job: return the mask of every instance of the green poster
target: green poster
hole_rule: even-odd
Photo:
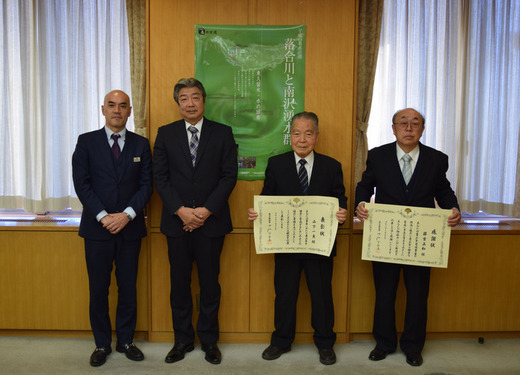
[[[205,114],[208,118],[231,126],[238,146],[239,164],[239,180],[263,180],[268,157],[290,150],[290,138],[289,125],[293,115],[304,110],[305,86],[305,26],[259,26],[195,25],[195,76],[204,84],[207,94]]]

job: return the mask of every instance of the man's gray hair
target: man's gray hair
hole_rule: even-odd
[[[178,97],[179,95],[179,91],[184,88],[190,88],[195,87],[199,89],[202,94],[203,98],[203,102],[205,102],[206,96],[206,92],[204,87],[202,83],[196,79],[194,78],[183,78],[178,81],[174,88],[174,99],[177,104],[179,104]]]

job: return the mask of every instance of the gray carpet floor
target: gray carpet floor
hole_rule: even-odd
[[[203,375],[224,374],[272,375],[283,374],[287,375],[322,374],[353,374],[395,375],[412,374],[445,375],[465,374],[472,375],[486,374],[509,375],[520,374],[520,339],[487,339],[482,345],[473,339],[428,340],[423,352],[424,364],[419,367],[412,367],[406,364],[404,353],[399,351],[378,362],[368,361],[368,354],[374,345],[374,341],[354,341],[347,344],[336,344],[335,349],[338,360],[336,364],[329,366],[320,365],[317,351],[313,345],[305,344],[294,344],[291,351],[272,361],[262,360],[261,355],[267,344],[219,344],[224,359],[220,365],[212,365],[204,360],[204,354],[197,344],[194,351],[187,354],[185,360],[172,364],[165,363],[164,359],[172,345],[168,343],[152,343],[142,340],[135,340],[136,345],[145,353],[145,360],[141,362],[133,362],[114,350],[102,367],[94,368],[89,365],[89,358],[94,348],[93,340],[82,338],[48,338],[0,337],[0,375],[29,374],[74,374],[199,374]]]

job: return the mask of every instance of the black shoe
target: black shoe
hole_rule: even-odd
[[[94,367],[97,367],[103,365],[106,361],[107,356],[112,352],[112,351],[111,347],[101,347],[95,349],[90,358],[90,365]]]
[[[288,352],[292,349],[290,347],[286,348],[281,348],[271,345],[269,345],[264,351],[262,354],[262,358],[266,360],[273,360],[278,358],[283,354]]]
[[[173,363],[181,360],[185,358],[185,353],[190,352],[194,350],[194,346],[191,342],[191,344],[176,343],[171,350],[170,350],[165,359],[165,362],[169,363]]]
[[[406,356],[406,361],[409,365],[414,366],[421,366],[423,362],[423,357],[422,359],[421,353],[407,353]]]
[[[369,356],[369,359],[373,361],[379,361],[385,359],[387,355],[391,353],[380,349],[376,347],[371,352]]]
[[[213,343],[214,344],[202,344],[201,346],[202,350],[206,353],[205,358],[209,363],[214,364],[220,364],[222,359],[222,356],[217,344]]]
[[[331,347],[330,349],[323,349],[319,350],[319,359],[322,364],[327,365],[331,365],[335,363],[336,363],[336,356],[334,351]]]
[[[136,361],[142,361],[144,358],[144,356],[140,349],[134,344],[133,343],[125,344],[121,344],[117,343],[116,347],[116,351],[121,353],[125,353],[126,357],[131,360]]]

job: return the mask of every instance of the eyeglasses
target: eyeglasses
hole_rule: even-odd
[[[410,127],[411,125],[412,129],[417,129],[423,125],[421,122],[417,121],[413,121],[411,122],[402,122],[394,123],[398,128],[403,129],[403,130],[408,128],[409,125]]]

